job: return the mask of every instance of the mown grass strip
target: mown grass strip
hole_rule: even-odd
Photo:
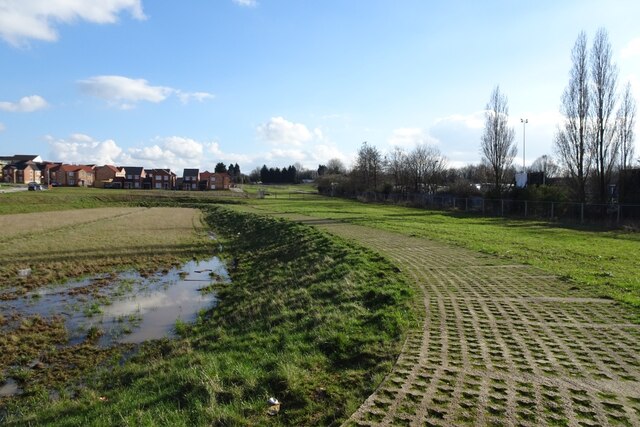
[[[72,396],[64,395],[53,403],[39,395],[23,397],[9,408],[8,425],[38,424],[73,425],[337,425],[353,412],[378,384],[394,362],[414,315],[412,311],[413,288],[388,261],[378,255],[303,225],[214,208],[207,210],[206,221],[220,234],[232,271],[232,283],[218,286],[220,305],[201,315],[194,325],[178,325],[182,338],[148,343],[122,366],[116,365],[83,386]],[[272,395],[282,402],[281,412],[275,418],[267,415],[267,400]]]

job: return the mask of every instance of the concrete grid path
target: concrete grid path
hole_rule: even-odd
[[[420,326],[411,332],[392,371],[378,388],[346,422],[344,426],[461,426],[465,425],[520,426],[640,426],[640,325],[632,323],[633,312],[611,300],[595,298],[586,291],[530,266],[509,264],[494,257],[437,242],[350,224],[293,215],[278,215],[315,226],[384,254],[417,284]]]

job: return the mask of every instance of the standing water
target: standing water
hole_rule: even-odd
[[[16,312],[22,316],[40,315],[44,317],[59,315],[64,317],[70,345],[81,342],[89,335],[99,336],[98,344],[108,346],[114,343],[138,343],[147,340],[174,336],[175,321],[192,322],[200,311],[211,307],[216,301],[216,297],[210,288],[215,282],[226,282],[230,280],[225,265],[216,257],[203,261],[191,261],[178,268],[145,277],[136,272],[127,272],[108,277],[101,277],[66,283],[53,288],[41,289],[22,298],[4,301],[0,300],[0,313]]]

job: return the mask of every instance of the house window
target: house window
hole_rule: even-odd
[[[162,184],[160,183],[156,183],[155,188],[158,189],[162,189]]]
[[[138,180],[140,179],[140,175],[135,175],[135,179]]]
[[[164,177],[165,182],[166,181],[168,180],[168,176],[166,174]]]
[[[128,174],[127,177],[127,179],[132,180],[133,179],[133,175]]]

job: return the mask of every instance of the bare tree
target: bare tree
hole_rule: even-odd
[[[506,96],[500,93],[499,86],[495,86],[489,101],[486,106],[485,119],[485,126],[481,141],[481,151],[486,162],[490,165],[495,189],[500,193],[505,182],[505,171],[510,168],[517,153],[517,148],[514,142],[514,137],[515,133],[513,128],[508,126],[508,101]]]
[[[395,189],[403,191],[406,189],[407,181],[407,168],[408,156],[404,149],[396,146],[385,158],[385,162],[387,174],[391,177]]]
[[[590,106],[589,102],[588,77],[588,59],[586,34],[582,31],[576,41],[571,54],[573,64],[568,85],[563,94],[560,109],[565,118],[564,123],[559,127],[555,139],[555,147],[560,159],[561,163],[573,180],[574,191],[578,200],[582,202],[586,201],[586,183],[590,174],[591,166],[591,154],[589,148],[589,132],[588,123]]]
[[[612,62],[612,51],[607,31],[602,28],[597,31],[591,52],[591,74],[593,90],[591,94],[593,109],[593,123],[594,129],[592,142],[595,159],[595,170],[600,198],[600,202],[606,202],[607,196],[607,188],[611,180],[611,175],[618,157],[618,141],[615,137],[616,126],[613,119],[616,100],[617,68]]]
[[[546,154],[537,158],[531,165],[530,170],[533,172],[542,172],[544,181],[546,184],[546,178],[553,178],[558,176],[560,172],[560,168],[554,161],[552,156]]]
[[[327,167],[326,173],[329,174],[345,174],[346,172],[346,168],[341,160],[337,158],[332,158],[327,162],[326,169]]]
[[[616,117],[617,132],[617,136],[620,153],[620,169],[624,169],[632,167],[634,152],[634,129],[636,110],[636,106],[635,101],[631,92],[631,86],[629,81],[625,87]]]
[[[416,192],[424,190],[431,193],[435,192],[437,188],[437,182],[439,177],[446,168],[446,159],[442,156],[440,152],[436,147],[425,144],[419,144],[410,152],[407,158],[407,170],[410,182]]]
[[[352,172],[357,176],[364,190],[377,190],[379,174],[382,172],[382,165],[383,161],[380,151],[374,146],[370,145],[365,141],[358,151],[355,168]]]

